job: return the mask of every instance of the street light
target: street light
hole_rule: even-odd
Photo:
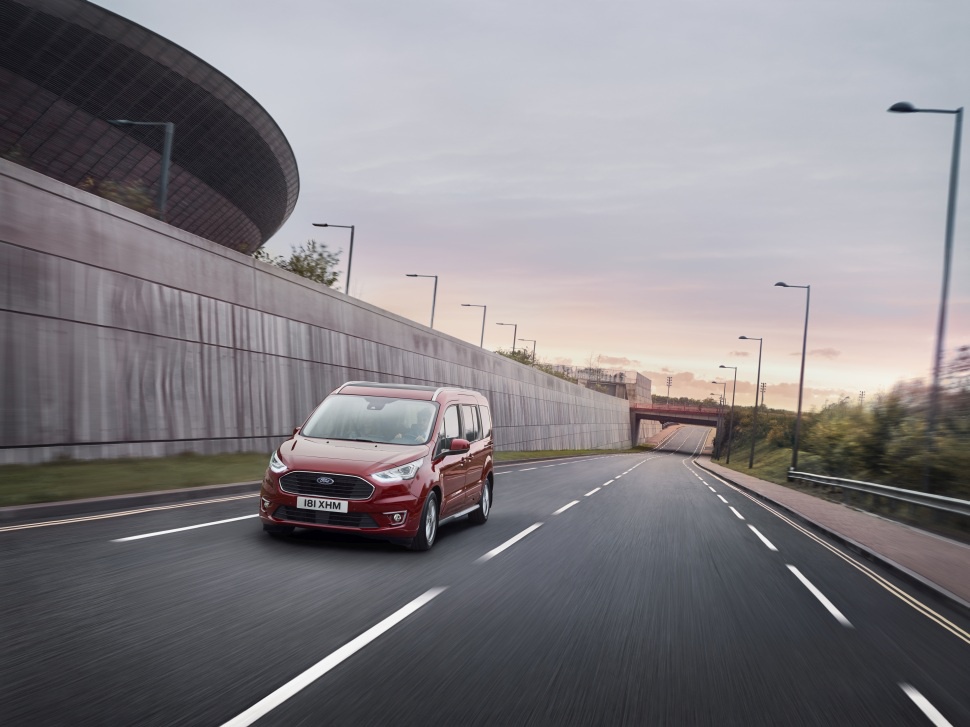
[[[802,409],[804,377],[806,354],[810,299],[810,285],[790,285],[783,282],[777,282],[774,287],[799,288],[806,289],[806,308],[802,350],[798,397],[798,403],[794,435],[792,459],[790,470],[797,470],[798,451],[801,416]]]
[[[722,446],[722,437],[720,431],[722,423],[723,425],[722,412],[723,406],[726,401],[726,381],[724,382],[713,381],[710,383],[722,385],[722,394],[719,401],[718,421],[717,428],[718,435],[716,438],[716,444],[715,459],[719,459]]]
[[[666,379],[667,393],[667,402],[666,402],[668,409],[670,406],[670,390],[672,383],[672,377],[667,375]]]
[[[760,372],[762,351],[763,339],[761,338],[749,337],[741,335],[738,340],[759,340],[759,353],[754,406],[754,410],[752,423],[751,444],[749,459],[749,469],[753,468],[754,451],[757,428],[758,398],[760,386]]]
[[[436,275],[406,274],[407,277],[418,278],[418,277],[425,278],[434,278],[433,296],[431,314],[431,319],[429,327],[433,329],[436,300],[436,293],[438,281],[438,276]]]
[[[934,450],[934,433],[938,406],[946,320],[946,313],[954,232],[960,156],[963,112],[963,106],[956,109],[920,109],[907,102],[899,102],[890,107],[887,111],[899,113],[928,113],[951,114],[955,115],[955,123],[952,150],[945,235],[944,262],[941,299],[938,319],[936,347],[934,357],[933,376],[926,430],[927,446],[927,457],[923,470],[923,489],[929,489],[929,454]]]
[[[513,326],[513,345],[511,351],[513,355],[515,351],[516,336],[517,332],[517,324],[511,323],[496,323],[496,325],[505,326]]]
[[[348,226],[324,223],[311,223],[317,227],[328,227],[350,229],[350,241],[347,262],[347,270],[345,286],[345,294],[349,296],[349,290],[351,271],[355,226],[353,225]]]
[[[529,342],[533,343],[532,352],[532,362],[534,366],[536,362],[536,356],[535,351],[536,341],[532,339],[516,339],[524,342]]]
[[[729,418],[728,446],[726,460],[726,464],[730,464],[731,449],[733,438],[733,418],[735,401],[736,387],[737,371],[738,367],[720,365],[719,368],[734,370],[734,381],[732,391],[732,401]]]
[[[164,126],[163,148],[161,162],[160,182],[158,198],[159,217],[161,221],[166,222],[167,189],[169,178],[175,124],[171,122],[132,121],[123,119],[117,120],[108,120],[108,123],[117,126]]]
[[[484,334],[485,326],[485,321],[487,310],[487,305],[467,304],[460,304],[464,307],[479,307],[483,308],[482,328],[481,332],[480,347],[484,348],[483,347]]]

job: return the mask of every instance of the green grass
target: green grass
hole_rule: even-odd
[[[86,461],[60,461],[36,465],[14,465],[0,466],[0,507],[154,491],[199,486],[261,480],[268,461],[266,453],[238,453],[217,455],[182,455],[164,458],[126,459]],[[627,450],[582,450],[515,452],[500,452],[495,455],[496,462],[527,459],[647,451],[646,446]]]

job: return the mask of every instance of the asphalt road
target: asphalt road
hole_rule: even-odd
[[[778,515],[690,463],[708,430],[690,426],[673,435],[663,451],[501,466],[497,470],[494,510],[484,527],[460,521],[444,526],[432,551],[417,554],[388,544],[302,531],[282,541],[265,536],[256,517],[256,496],[62,524],[0,529],[3,646],[0,650],[0,723],[14,725],[727,725],[970,725],[970,624],[900,584],[892,577]]]

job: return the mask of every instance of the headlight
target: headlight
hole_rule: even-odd
[[[370,475],[376,480],[382,483],[395,483],[410,480],[414,478],[418,470],[423,463],[423,458],[411,462],[388,470]]]
[[[285,471],[287,467],[281,460],[278,456],[277,452],[274,452],[271,457],[269,464],[269,468],[272,472],[276,473],[280,473]]]

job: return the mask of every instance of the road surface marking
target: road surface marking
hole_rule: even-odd
[[[600,491],[601,487],[597,487],[584,495],[584,497],[588,497],[596,493],[596,492]]]
[[[543,523],[540,522],[533,525],[518,534],[499,546],[480,557],[476,562],[484,562],[499,554],[532,532],[540,527]]]
[[[560,466],[555,464],[549,464],[551,465],[547,465],[541,466],[544,468]]]
[[[733,506],[729,506],[729,508],[739,519],[743,520],[745,519]]]
[[[601,487],[603,487],[607,486],[615,481],[615,479],[612,479],[602,484]]]
[[[180,508],[225,502],[258,497],[258,493],[203,500],[144,508],[132,510],[73,518],[1,527],[0,532],[20,530],[58,525],[93,521]]]
[[[163,535],[206,527],[258,517],[258,513],[254,513],[249,515],[183,527],[122,538],[112,540],[111,542],[125,542]]]
[[[787,567],[820,602],[830,613],[834,617],[845,627],[852,628],[851,624],[839,610],[809,581],[805,578],[795,566],[789,564]]]
[[[537,469],[537,467],[533,467],[529,468],[518,470],[518,472],[522,472],[529,471]]]
[[[623,474],[619,474],[613,479],[615,480],[620,478],[624,475]]]
[[[571,502],[552,513],[553,516],[560,514],[564,512],[573,506],[580,503],[578,501],[573,501]]]
[[[772,551],[777,552],[777,548],[764,536],[752,525],[749,524],[749,527],[756,536]]]
[[[247,727],[315,681],[425,605],[444,591],[444,587],[430,589],[423,594],[317,663],[258,702],[228,722],[224,723],[223,727]]]
[[[718,493],[718,497],[723,503],[728,504],[726,499],[722,496],[719,494]]]
[[[708,487],[711,491],[712,492],[716,494],[716,490],[712,487],[709,484]]]
[[[952,727],[951,723],[947,720],[942,715],[920,692],[910,685],[905,683],[898,684],[904,692],[926,716],[935,727]]]

